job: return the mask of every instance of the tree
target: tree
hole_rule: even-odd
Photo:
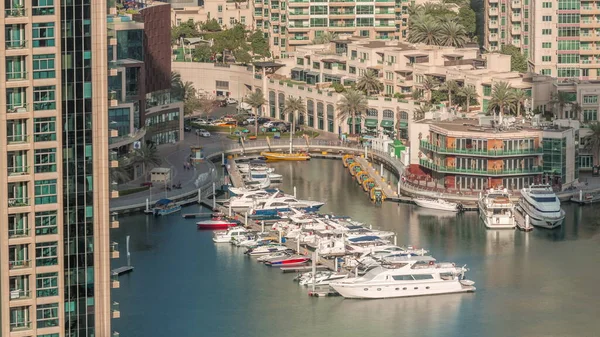
[[[566,106],[571,104],[569,97],[570,95],[569,93],[562,91],[560,91],[556,94],[552,95],[551,101],[549,103],[556,107],[558,106],[559,112],[559,117],[563,119],[563,113]]]
[[[212,18],[214,19],[210,19],[205,22],[200,22],[198,26],[199,26],[202,31],[211,32],[217,32],[222,30],[221,26],[216,19]]]
[[[348,89],[343,93],[341,98],[338,102],[336,107],[338,111],[338,118],[341,120],[351,118],[351,133],[355,134],[356,129],[355,127],[357,119],[368,109],[368,102],[366,96],[362,92],[352,89]]]
[[[515,102],[513,88],[506,82],[502,81],[494,83],[492,90],[491,97],[489,104],[489,109],[494,111],[497,109],[499,112],[499,116],[498,123],[502,125],[503,119],[503,115],[506,110],[511,111],[515,106]]]
[[[593,165],[599,165],[600,143],[600,123],[596,122],[589,124],[588,129],[592,133],[585,137],[586,141],[584,147],[591,152],[593,159]]]
[[[266,101],[262,92],[257,90],[251,93],[246,97],[244,101],[248,104],[254,109],[255,113],[255,136],[258,136],[258,123],[259,111],[263,104],[264,105]]]
[[[430,45],[436,45],[440,36],[440,24],[431,17],[427,15],[418,15],[411,23],[409,26],[409,32],[408,41],[412,43],[424,43]]]
[[[422,83],[421,84],[423,88],[426,92],[427,94],[426,99],[427,101],[431,101],[432,95],[432,90],[436,89],[439,85],[439,81],[435,78],[431,76],[427,75],[428,76],[425,76]]]
[[[501,53],[507,55],[511,55],[511,71],[522,72],[522,73],[527,72],[528,68],[526,56],[523,54],[519,48],[512,45],[503,45],[501,49]]]
[[[189,20],[178,25],[172,27],[171,32],[171,36],[172,44],[178,43],[181,38],[189,38],[198,37],[201,35],[197,28],[197,27],[193,20]]]
[[[452,80],[447,80],[442,84],[440,89],[445,92],[447,92],[448,96],[449,106],[451,107],[453,104],[452,96],[453,94],[458,92],[460,88],[456,81]]]
[[[248,39],[253,56],[259,56],[262,58],[267,58],[271,56],[270,52],[269,43],[267,39],[266,40],[262,31],[256,30],[250,35]]]
[[[362,91],[367,95],[369,95],[372,93],[378,93],[383,90],[384,87],[382,83],[379,81],[377,73],[371,70],[367,70],[358,80],[356,84],[356,89]]]
[[[459,48],[463,47],[468,41],[467,35],[464,27],[460,24],[453,21],[445,21],[447,22],[442,22],[439,26],[438,38],[437,39],[438,45],[445,46],[451,46]]]
[[[470,105],[471,99],[475,99],[479,96],[474,86],[470,85],[465,85],[459,90],[458,95],[466,98],[466,112],[469,113],[470,111]]]
[[[575,118],[583,122],[590,122],[585,118],[588,117],[584,115],[584,116],[581,115],[582,111],[582,107],[579,103],[575,102],[574,102],[572,103],[571,104],[571,111],[572,115],[575,115],[574,119]]]
[[[431,111],[432,107],[433,106],[429,103],[424,103],[426,104],[422,104],[414,109],[413,112],[413,120],[420,120],[425,118],[427,112]]]
[[[306,113],[306,105],[303,101],[301,97],[296,98],[289,96],[284,103],[284,113],[288,114],[292,122],[291,126],[290,135],[290,153],[292,153],[293,141],[293,134],[295,130],[295,120],[297,115]]]
[[[518,118],[521,114],[521,108],[529,97],[528,93],[523,90],[519,89],[515,89],[514,91],[513,89],[513,96],[515,101],[516,109],[516,115]]]
[[[459,8],[458,17],[458,23],[463,26],[467,35],[472,39],[475,35],[477,31],[476,20],[476,14],[474,10],[469,6],[463,6]]]
[[[211,50],[209,46],[204,44],[198,44],[193,50],[192,55],[193,61],[198,62],[211,62],[212,60],[213,55]]]
[[[136,164],[142,164],[143,172],[146,173],[146,167],[150,165],[160,165],[162,161],[155,146],[153,145],[143,145],[140,149],[136,149],[133,153],[132,162]]]
[[[110,178],[111,182],[120,183],[126,182],[130,180],[131,178],[129,172],[126,170],[125,165],[126,167],[125,162],[122,158],[118,160],[118,166],[114,168],[110,168]]]
[[[182,100],[184,95],[183,90],[183,84],[181,78],[181,73],[171,71],[171,96],[176,100]]]
[[[338,34],[336,33],[329,32],[325,32],[315,37],[312,42],[314,44],[326,44],[338,38]]]

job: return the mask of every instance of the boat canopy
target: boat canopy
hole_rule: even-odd
[[[378,236],[362,236],[360,237],[359,237],[348,239],[349,241],[354,242],[371,241],[379,240],[381,238]]]
[[[172,202],[172,200],[168,199],[162,199],[158,200],[155,204],[155,206],[159,206],[166,205]]]

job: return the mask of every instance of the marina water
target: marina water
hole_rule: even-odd
[[[440,261],[451,261],[469,266],[468,278],[475,281],[476,293],[378,300],[345,300],[341,298],[309,298],[305,288],[292,281],[293,275],[269,268],[242,254],[243,250],[227,244],[214,245],[210,231],[197,231],[193,219],[185,220],[178,214],[157,218],[141,215],[121,217],[121,227],[113,231],[113,239],[124,248],[126,235],[131,235],[131,252],[135,272],[120,277],[120,288],[113,290],[113,300],[120,302],[121,318],[113,321],[114,330],[131,337],[165,336],[191,337],[196,336],[258,336],[262,337],[301,336],[462,336],[598,336],[600,329],[600,306],[598,302],[600,278],[600,208],[563,204],[567,214],[565,225],[555,230],[536,229],[530,233],[508,230],[487,230],[479,221],[476,212],[445,216],[438,211],[419,209],[414,205],[387,203],[374,207],[338,160],[312,160],[308,162],[287,162],[271,164],[284,178],[281,188],[290,194],[296,185],[298,197],[326,201],[321,212],[352,216],[356,220],[398,233],[398,244],[426,248]],[[123,251],[120,259],[112,262],[114,268],[126,264],[126,255]],[[199,205],[184,208],[183,213],[201,212]]]

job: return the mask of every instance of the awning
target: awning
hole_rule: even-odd
[[[382,120],[380,125],[385,128],[388,127],[389,127],[393,128],[394,124],[394,121],[392,120]]]
[[[400,128],[407,128],[408,126],[408,122],[400,122],[399,124]]]
[[[366,120],[365,118],[365,127],[377,127],[378,121],[377,119],[371,119],[367,118]]]
[[[429,54],[417,53],[412,53],[414,54],[409,54],[403,55],[408,58],[413,58],[420,57],[429,56]]]
[[[317,72],[315,72],[310,71],[305,74],[308,76],[318,76],[321,74]]]
[[[355,123],[353,124],[358,125],[361,123],[361,118],[358,118],[355,122]],[[347,122],[350,126],[352,123],[352,118],[348,118],[347,121]]]
[[[304,68],[296,67],[294,68],[292,68],[291,71],[301,72],[305,71]]]

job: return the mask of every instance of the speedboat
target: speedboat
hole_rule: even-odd
[[[260,246],[248,250],[244,253],[250,256],[257,256],[270,254],[278,252],[284,252],[288,249],[286,246],[280,245],[268,245],[264,246]]]
[[[257,201],[265,200],[273,196],[278,198],[285,197],[293,197],[283,193],[276,189],[275,192],[270,193],[264,190],[255,190],[257,191],[246,192],[239,195],[231,198],[223,205],[228,206],[235,210],[243,209],[244,210],[249,208],[257,204]]]
[[[321,272],[315,274],[314,283],[311,275],[300,280],[298,284],[305,286],[313,286],[313,282],[315,286],[328,285],[332,282],[343,279],[345,279],[349,276],[347,274],[332,272]]]
[[[293,256],[288,256],[277,259],[270,260],[265,262],[266,265],[274,267],[282,267],[297,266],[306,264],[310,259],[309,257],[299,255],[295,255]]]
[[[161,199],[157,201],[152,209],[152,213],[156,216],[162,216],[174,213],[179,211],[182,209],[181,205],[176,204],[176,203],[169,199]]]
[[[276,215],[281,212],[289,212],[293,209],[308,212],[314,212],[318,211],[320,207],[324,205],[324,203],[319,201],[299,200],[290,196],[279,196],[276,193],[266,200],[260,202],[252,208],[252,216],[271,216]]]
[[[268,152],[261,152],[260,155],[264,157],[268,160],[272,160],[295,161],[303,161],[308,160],[312,157],[307,153],[290,153]]]
[[[561,207],[560,201],[549,185],[531,185],[530,187],[526,187],[521,190],[521,197],[519,201],[519,205],[524,212],[529,215],[530,223],[535,226],[551,229],[561,226],[563,224],[565,217],[565,212]]]
[[[201,221],[196,223],[198,229],[206,229],[210,230],[221,229],[226,229],[237,226],[241,225],[241,222],[223,217],[213,217],[212,219],[208,220]]]
[[[250,177],[248,178],[244,181],[245,185],[250,187],[251,188],[263,189],[268,188],[271,184],[271,182],[268,176],[266,178],[260,179],[254,179]]]
[[[246,173],[252,171],[274,172],[274,168],[269,168],[264,160],[251,160],[250,162],[242,163],[237,163],[238,170],[242,173]]]
[[[515,228],[516,224],[514,213],[514,204],[510,201],[510,196],[506,189],[489,189],[484,196],[480,196],[478,203],[479,214],[486,227],[492,229],[511,229]]]
[[[257,258],[257,262],[266,262],[272,260],[278,259],[289,256],[290,255],[286,252],[278,252],[270,254],[260,256]]]
[[[240,226],[238,226],[230,228],[226,231],[215,232],[214,234],[213,241],[216,243],[229,243],[235,238],[240,236],[244,236],[244,237],[248,234],[248,230],[244,227]]]
[[[473,281],[463,279],[467,270],[466,266],[458,267],[453,263],[438,263],[430,256],[411,256],[392,264],[383,264],[372,269],[362,276],[339,280],[329,283],[332,288],[345,298],[368,299],[403,297],[431,295],[467,292],[474,292],[476,289]]]
[[[244,175],[252,180],[260,180],[265,179],[268,177],[271,182],[281,182],[283,178],[283,175],[265,171],[253,171],[253,170],[248,173]]]
[[[444,211],[456,212],[461,211],[462,205],[457,203],[451,202],[441,199],[418,198],[413,200],[417,205],[421,207]]]

